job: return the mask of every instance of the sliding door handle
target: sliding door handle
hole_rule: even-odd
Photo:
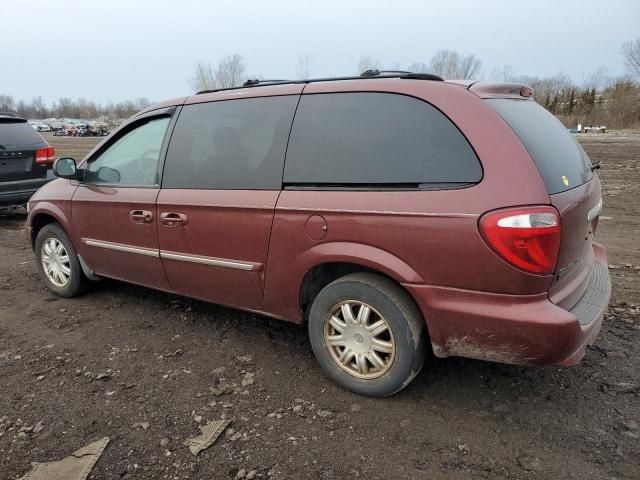
[[[187,224],[187,217],[184,213],[166,212],[162,212],[160,216],[162,224],[169,227],[182,226]]]

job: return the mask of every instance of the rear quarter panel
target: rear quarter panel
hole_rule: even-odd
[[[282,191],[276,207],[266,279],[265,310],[286,318],[300,320],[299,290],[304,274],[317,264],[338,261],[347,261],[376,269],[403,283],[424,284],[507,294],[532,294],[544,292],[550,285],[552,277],[525,274],[504,262],[485,243],[478,232],[478,219],[485,212],[506,206],[548,204],[549,198],[539,174],[524,147],[506,123],[478,97],[458,85],[419,80],[387,79],[370,81],[351,81],[308,84],[303,94],[355,91],[373,91],[397,93],[416,97],[434,105],[453,121],[473,146],[483,166],[484,174],[482,181],[469,188],[441,191],[378,192],[356,191]],[[305,234],[305,222],[313,214],[323,216],[327,223],[327,236],[318,242]],[[340,244],[340,248],[320,247],[324,244]]]

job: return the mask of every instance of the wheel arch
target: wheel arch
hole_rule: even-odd
[[[325,286],[339,278],[352,273],[364,272],[375,273],[391,280],[400,286],[415,303],[420,311],[418,302],[401,283],[423,283],[424,281],[420,275],[401,259],[390,253],[372,246],[342,242],[323,244],[307,252],[306,257],[312,256],[314,261],[308,263],[300,282],[298,292],[298,306],[302,314],[302,320],[306,321],[309,307],[317,295]]]
[[[35,241],[39,231],[45,226],[52,223],[58,223],[69,235],[68,225],[66,221],[66,216],[62,210],[57,206],[53,204],[49,204],[45,206],[39,204],[37,209],[31,212],[29,216],[30,242],[33,249],[35,245]]]

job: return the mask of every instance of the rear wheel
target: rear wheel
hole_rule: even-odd
[[[370,273],[356,273],[341,278],[326,286],[316,297],[311,307],[308,326],[311,344],[318,361],[329,377],[343,387],[356,393],[372,396],[388,396],[404,388],[422,370],[425,354],[425,336],[422,317],[411,297],[397,284],[383,276]]]
[[[86,289],[88,281],[83,272],[74,246],[63,228],[58,223],[51,223],[43,227],[38,233],[35,243],[35,249],[38,271],[45,284],[54,294],[64,297],[72,297],[82,294]]]

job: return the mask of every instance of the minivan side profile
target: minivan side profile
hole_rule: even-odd
[[[250,81],[245,87],[207,91],[153,105],[130,119],[79,162],[61,157],[53,167],[59,178],[38,191],[29,203],[28,234],[43,282],[57,295],[71,297],[83,293],[91,280],[107,277],[307,325],[311,347],[327,376],[359,395],[388,396],[404,388],[422,370],[429,347],[437,357],[457,356],[524,365],[576,365],[598,334],[611,292],[605,248],[593,241],[602,204],[600,182],[587,155],[556,118],[532,100],[533,90],[521,84],[447,81],[432,75],[373,71],[363,77],[293,81]]]

